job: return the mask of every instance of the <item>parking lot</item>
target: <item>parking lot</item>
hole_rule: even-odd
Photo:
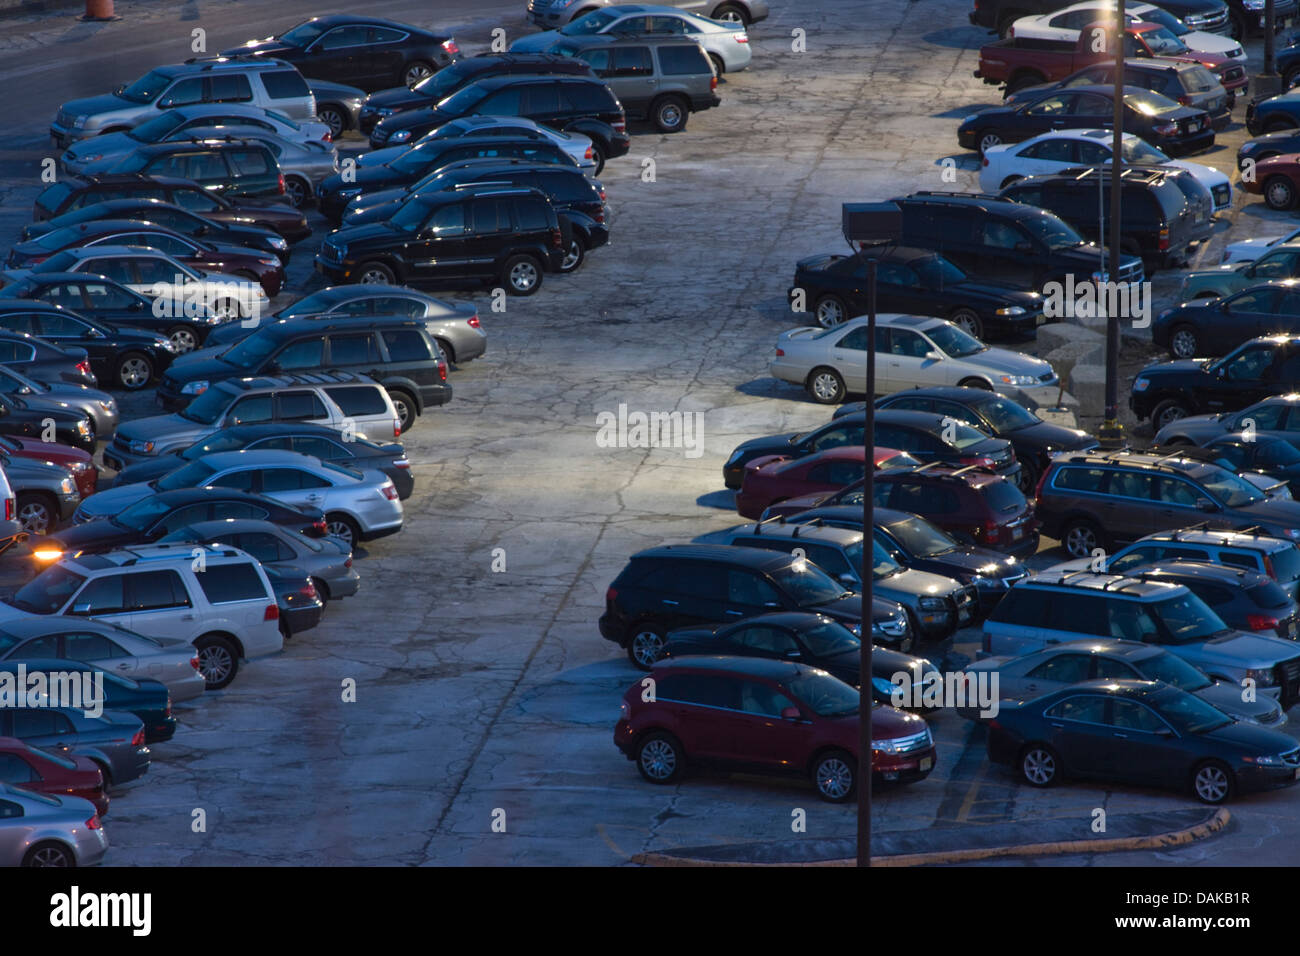
[[[797,258],[842,249],[840,203],[883,200],[919,189],[975,189],[976,155],[957,149],[956,122],[1000,95],[971,76],[985,33],[967,24],[967,0],[773,0],[772,17],[750,29],[754,66],[721,82],[722,107],[695,115],[677,136],[634,128],[630,155],[612,160],[601,176],[613,214],[612,240],[572,276],[549,276],[538,296],[509,299],[498,313],[488,292],[446,296],[476,303],[489,338],[486,356],[451,371],[455,400],[425,413],[405,441],[417,479],[402,532],[358,550],[362,593],[332,605],[323,625],[290,641],[282,655],[249,663],[234,686],[179,707],[175,739],[155,746],[150,774],[114,794],[107,865],[617,865],[651,849],[789,839],[794,810],[806,810],[808,838],[852,836],[853,809],[821,803],[806,782],[707,774],[664,789],[647,785],[611,742],[622,693],[641,675],[596,629],[607,586],[633,552],[739,523],[720,466],[740,440],[823,423],[828,411],[766,373],[776,335],[794,325],[785,298]],[[0,79],[8,90],[0,114],[0,235],[11,240],[28,220],[57,104],[129,81],[153,63],[184,59],[197,26],[213,51],[313,14],[346,7],[289,0],[169,5],[127,0],[120,22],[95,26],[52,14],[0,20]],[[1112,814],[1196,807],[1190,795],[1079,783],[1036,792],[985,760],[982,732],[948,712],[931,721],[940,753],[936,771],[922,783],[876,793],[874,828],[884,833],[1050,819],[1074,821],[1085,840],[1098,807]],[[1224,834],[1179,850],[1059,858],[1053,863],[1235,865],[1295,862],[1300,790],[1240,797]],[[597,415],[629,411],[703,413],[703,450],[599,446]],[[529,30],[517,0],[451,0],[435,16],[470,54],[487,49],[496,26],[512,37]],[[1275,231],[1293,219],[1239,196],[1197,261],[1216,264],[1223,242]],[[316,215],[317,234],[296,248],[280,306],[321,285],[310,262],[325,226]],[[1234,125],[1200,161],[1231,172],[1236,146],[1246,138],[1239,105]],[[365,12],[426,23],[430,7],[407,0],[378,0]],[[1124,349],[1121,406],[1133,371],[1157,353],[1135,341]],[[973,656],[980,634],[972,627],[940,652],[956,665]],[[121,398],[124,420],[153,411],[151,393]],[[1062,560],[1055,543],[1045,541],[1035,567]],[[1095,426],[1100,409],[1082,408],[1081,421]],[[1174,279],[1164,274],[1155,289],[1167,297]]]

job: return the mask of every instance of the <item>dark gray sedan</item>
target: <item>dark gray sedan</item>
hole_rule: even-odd
[[[1189,444],[1203,446],[1224,435],[1246,431],[1273,434],[1300,445],[1300,394],[1270,396],[1240,411],[1186,416],[1175,421],[1160,429],[1155,438],[1155,445]]]
[[[97,716],[86,716],[85,709],[42,707],[0,707],[0,736],[17,738],[32,746],[54,752],[88,757],[98,765],[103,774],[105,788],[137,779],[148,771],[151,760],[151,750],[145,743],[144,725],[140,718],[125,712],[104,710]]]

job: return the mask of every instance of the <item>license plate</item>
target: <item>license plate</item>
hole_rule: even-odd
[[[116,471],[120,471],[123,470],[120,462],[106,453],[103,457],[104,463],[109,467]]]
[[[1201,125],[1199,121],[1191,121],[1188,125],[1188,130],[1191,132],[1195,132],[1199,130]]]
[[[1024,528],[1014,528],[1012,534],[1012,540],[1021,540],[1024,536]]]
[[[919,765],[920,771],[924,772],[930,770],[933,764],[933,759],[928,757],[920,760]],[[1300,774],[1299,770],[1296,774]]]
[[[1297,637],[1298,631],[1300,627],[1295,621],[1292,621],[1289,626],[1288,630],[1289,636],[1293,639]]]

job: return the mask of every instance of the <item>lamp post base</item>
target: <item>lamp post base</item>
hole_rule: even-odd
[[[1266,98],[1282,93],[1282,77],[1276,73],[1260,73],[1254,77],[1251,86],[1251,92],[1257,98]]]
[[[1116,450],[1125,447],[1127,443],[1123,426],[1116,420],[1112,419],[1104,422],[1097,432],[1100,447],[1104,450]]]

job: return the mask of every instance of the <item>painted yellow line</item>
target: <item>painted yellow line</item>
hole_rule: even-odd
[[[973,778],[956,817],[957,822],[967,822],[972,808],[975,802],[984,774],[986,764],[981,764]]]

